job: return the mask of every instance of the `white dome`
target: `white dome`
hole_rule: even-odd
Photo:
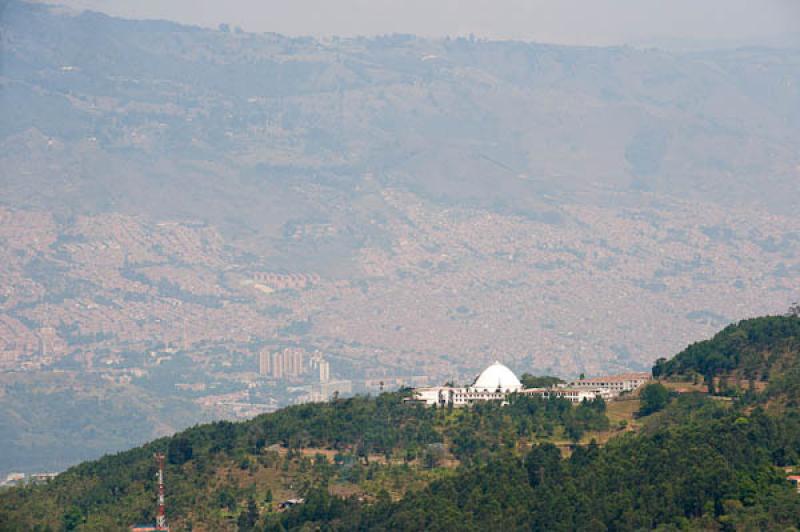
[[[472,387],[474,389],[484,391],[494,391],[498,389],[505,392],[509,391],[513,392],[521,389],[522,385],[518,379],[512,371],[504,365],[497,361],[482,372],[475,381]]]

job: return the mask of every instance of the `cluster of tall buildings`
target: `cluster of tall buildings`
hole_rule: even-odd
[[[324,359],[320,353],[316,352],[309,357],[303,349],[294,347],[288,347],[278,351],[272,351],[266,348],[259,353],[259,375],[276,379],[292,378],[302,376],[313,370],[318,370],[320,383],[330,382],[330,363]]]
[[[262,350],[259,355],[259,375],[280,379],[287,377],[297,377],[306,373],[304,350],[296,348],[286,348],[281,351],[271,352],[268,350]]]

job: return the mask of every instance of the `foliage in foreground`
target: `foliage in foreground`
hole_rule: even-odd
[[[312,488],[335,482],[360,485],[379,474],[378,457],[385,463],[403,462],[410,465],[401,475],[409,482],[424,476],[424,471],[438,467],[447,454],[465,464],[482,464],[501,449],[513,449],[522,441],[544,440],[562,434],[577,441],[588,430],[605,430],[609,424],[602,401],[573,406],[567,401],[517,396],[506,408],[497,403],[480,404],[470,409],[434,409],[403,403],[404,394],[392,393],[373,398],[359,397],[292,407],[242,423],[218,422],[189,429],[173,437],[161,439],[140,448],[79,465],[45,485],[12,490],[0,497],[0,530],[15,529],[12,525],[64,527],[66,522],[91,530],[125,527],[131,523],[153,521],[153,452],[166,452],[170,494],[169,515],[173,522],[193,518],[225,526],[225,513],[245,512],[244,523],[253,519],[249,497],[262,497],[258,490],[244,488],[234,479],[219,479],[219,471],[247,470],[254,479],[271,469],[284,467],[283,477],[293,479],[293,491],[301,495]],[[336,451],[333,465],[324,456],[309,460],[298,451],[309,448]],[[278,460],[275,445],[289,454],[285,460]]]
[[[796,459],[800,450],[800,417],[796,413],[776,419],[759,410],[745,417],[742,412],[720,411],[708,405],[720,418],[666,426],[652,433],[618,438],[602,448],[597,446],[577,447],[568,459],[562,459],[560,451],[551,444],[539,444],[523,457],[501,451],[488,462],[468,469],[457,476],[437,482],[393,504],[378,504],[364,507],[329,504],[326,510],[305,507],[290,513],[281,520],[281,525],[289,530],[312,521],[319,526],[345,530],[485,530],[487,526],[500,530],[596,530],[681,529],[764,530],[800,527],[800,498],[785,480],[781,470],[774,467]]]

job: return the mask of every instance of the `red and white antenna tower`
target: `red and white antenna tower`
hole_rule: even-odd
[[[166,521],[165,508],[165,496],[164,473],[164,463],[165,457],[163,453],[156,453],[154,456],[158,465],[158,506],[156,520],[156,529],[159,531],[169,531]]]

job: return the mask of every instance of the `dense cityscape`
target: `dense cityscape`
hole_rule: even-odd
[[[0,0],[0,531],[256,532],[441,530],[723,530],[800,530],[800,153],[800,13],[790,0],[678,2],[597,0],[590,3],[459,0],[303,1]]]

